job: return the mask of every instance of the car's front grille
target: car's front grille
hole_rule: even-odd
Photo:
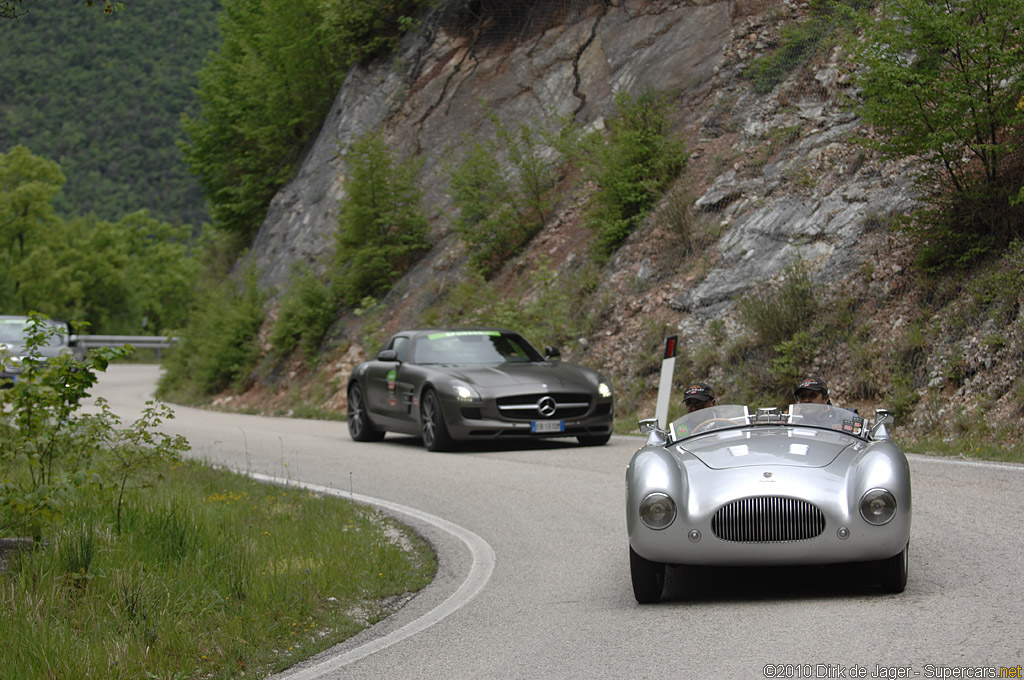
[[[711,525],[713,534],[723,540],[736,542],[757,543],[794,541],[811,539],[821,534],[825,527],[825,518],[820,509],[806,501],[792,498],[767,496],[746,498],[734,501],[723,506],[713,516]]]
[[[586,394],[564,393],[542,393],[505,397],[497,399],[497,406],[502,415],[508,418],[526,420],[549,419],[563,419],[584,416],[590,407],[590,396]]]

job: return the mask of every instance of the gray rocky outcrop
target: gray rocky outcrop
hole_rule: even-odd
[[[340,202],[344,200],[344,149],[357,135],[382,127],[398,150],[424,158],[421,180],[426,205],[434,206],[434,240],[440,242],[447,232],[447,196],[442,163],[463,145],[466,134],[488,134],[487,113],[492,112],[505,122],[553,122],[560,117],[574,114],[578,122],[593,123],[611,111],[615,92],[648,88],[686,93],[706,87],[727,48],[731,31],[730,2],[625,2],[612,6],[597,2],[583,5],[574,17],[552,17],[545,27],[495,40],[483,41],[478,34],[450,31],[438,17],[425,19],[423,30],[406,40],[397,56],[354,69],[347,77],[318,136],[292,180],[275,196],[246,261],[258,266],[261,284],[271,289],[284,286],[293,262],[312,262],[330,250]]]

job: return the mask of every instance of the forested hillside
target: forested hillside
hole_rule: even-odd
[[[24,145],[34,154],[57,162],[68,180],[54,205],[63,216],[93,213],[101,219],[113,220],[142,208],[159,220],[197,227],[209,217],[198,179],[190,172],[177,145],[182,138],[181,116],[195,108],[199,68],[218,41],[217,21],[221,0],[174,3],[139,0],[108,16],[99,8],[85,8],[83,3],[60,0],[35,0],[23,6],[24,14],[17,19],[0,21],[0,153],[7,153],[16,145]]]

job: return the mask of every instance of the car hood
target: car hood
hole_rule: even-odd
[[[37,347],[35,351],[37,355],[45,359],[49,359],[71,351],[65,346],[48,346]],[[12,356],[25,356],[28,350],[23,346],[6,343],[0,343],[0,347]]]
[[[448,365],[441,368],[452,377],[485,389],[515,386],[538,385],[546,385],[548,389],[592,387],[596,382],[596,375],[584,368],[570,364],[559,362],[546,362],[542,363],[508,363],[473,366],[459,365]],[[595,376],[588,380],[588,375]]]
[[[819,468],[827,466],[849,447],[865,447],[865,443],[854,437],[826,429],[787,427],[775,427],[760,429],[741,428],[717,431],[672,445],[673,449],[679,454],[689,452],[711,469],[726,469],[739,467],[781,465],[799,467]]]

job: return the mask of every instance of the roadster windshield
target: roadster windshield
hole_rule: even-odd
[[[855,412],[829,404],[790,404],[787,412],[781,412],[777,409],[762,409],[751,415],[746,405],[724,405],[711,407],[689,413],[672,422],[669,427],[670,441],[675,441],[717,430],[747,426],[795,426],[831,429],[862,438],[868,436],[864,418]]]
[[[544,359],[537,350],[518,334],[495,331],[447,331],[435,333],[418,338],[416,342],[413,361],[418,364],[481,364],[542,362]]]

